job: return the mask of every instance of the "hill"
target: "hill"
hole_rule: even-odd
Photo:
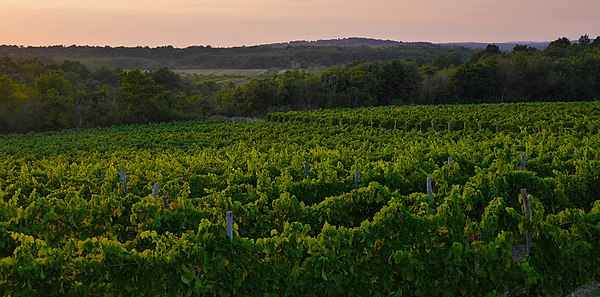
[[[535,48],[542,50],[547,47],[551,43],[548,41],[537,42],[533,41],[513,41],[509,42],[503,42],[495,43],[502,51],[509,52],[513,49],[515,45],[526,45],[530,47]],[[463,47],[476,50],[483,49],[490,43],[474,42],[454,42],[452,43],[439,43],[440,45],[454,47]]]
[[[404,42],[392,40],[386,40],[369,38],[353,37],[348,38],[330,39],[320,39],[315,41],[311,41],[301,40],[279,43],[268,44],[267,46],[277,47],[298,46],[330,46],[353,47],[382,47],[399,46],[407,44],[417,44],[430,45],[433,43],[425,42]]]
[[[184,48],[177,48],[170,46],[152,47],[126,47],[61,45],[40,47],[7,45],[0,46],[0,55],[20,59],[38,59],[47,63],[60,63],[67,59],[81,62],[92,68],[105,67],[113,67],[125,69],[144,69],[148,70],[164,67],[179,69],[261,69],[278,68],[283,69],[296,68],[323,67],[363,61],[377,61],[399,59],[413,60],[420,64],[430,62],[441,56],[458,54],[464,61],[476,50],[484,49],[488,43],[472,42],[439,43],[421,42],[408,42],[356,37],[333,39],[322,39],[313,41],[301,40],[252,46],[222,48],[207,46],[192,46]],[[517,43],[540,49],[544,49],[550,42],[517,41],[496,43],[502,51],[510,52]]]
[[[167,67],[177,69],[205,69],[228,68],[238,69],[303,68],[329,66],[365,61],[377,61],[397,59],[403,59],[426,63],[440,56],[452,53],[457,54],[464,58],[470,56],[471,50],[464,47],[449,46],[426,43],[407,43],[392,41],[357,38],[310,41],[297,41],[286,43],[245,47],[217,48],[209,46],[192,46],[185,48],[176,48],[169,46],[152,48],[148,47],[68,46],[24,47],[12,45],[0,45],[0,56],[7,56],[17,59],[28,59],[35,58],[47,63],[59,63],[65,60],[75,60],[94,68],[105,66],[126,69],[155,69],[161,67]]]

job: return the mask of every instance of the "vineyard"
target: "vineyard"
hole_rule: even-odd
[[[271,113],[267,120],[258,122],[196,121],[0,136],[0,294],[4,296],[497,296],[562,296],[600,277],[600,106],[599,102],[391,107]]]

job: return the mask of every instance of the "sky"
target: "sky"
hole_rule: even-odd
[[[592,39],[600,34],[600,0],[170,0],[166,1],[150,0],[0,0],[0,44],[32,46],[56,45],[165,46],[185,47],[195,45],[207,45],[222,47],[263,44],[267,43],[352,37],[364,37],[405,41],[453,42],[473,41],[482,42],[535,41],[551,41],[563,36],[574,40],[587,33]]]

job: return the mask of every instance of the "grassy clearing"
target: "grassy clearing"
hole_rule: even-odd
[[[243,76],[257,76],[265,73],[269,71],[269,69],[174,69],[173,71],[181,74],[204,75],[211,75],[220,76],[224,75]]]

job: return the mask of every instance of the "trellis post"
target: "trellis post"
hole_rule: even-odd
[[[231,211],[227,211],[226,216],[227,231],[227,235],[231,242],[233,239],[233,212]]]
[[[152,195],[155,200],[157,199],[158,190],[159,188],[159,184],[157,183],[155,183],[153,187],[153,191]]]
[[[525,218],[531,221],[531,211],[530,200],[528,196],[527,191],[526,189],[521,189],[521,195],[523,202],[524,212]],[[526,229],[525,227],[526,245],[527,253],[529,253],[531,248],[532,248],[532,240],[531,235],[527,227]]]
[[[427,177],[427,191],[430,197],[430,202],[433,203],[434,201],[434,196],[432,188],[432,179],[431,177]]]
[[[126,195],[128,194],[127,183],[126,174],[125,172],[121,170],[120,173],[120,179],[123,184],[124,192],[125,196]]]

